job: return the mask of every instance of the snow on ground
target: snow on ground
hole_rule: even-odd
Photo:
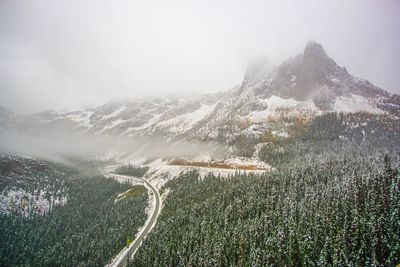
[[[261,122],[266,119],[270,116],[274,117],[280,114],[280,111],[286,109],[290,109],[297,114],[307,113],[311,111],[319,111],[312,100],[304,101],[298,101],[292,98],[285,99],[278,96],[271,96],[270,98],[260,99],[259,100],[261,103],[267,106],[267,108],[263,110],[259,111],[254,111],[245,117],[249,118],[253,122]]]
[[[280,137],[288,138],[289,134],[287,132],[283,131],[278,131],[274,130],[273,132],[272,130],[272,134]]]
[[[170,165],[169,161],[158,159],[146,165],[142,165],[145,159],[131,160],[123,164],[132,164],[138,166],[146,166],[150,168],[145,174],[143,178],[150,182],[158,191],[169,181],[191,170],[197,170],[202,178],[210,174],[227,178],[238,174],[248,173],[260,174],[271,171],[272,167],[255,157],[251,158],[241,157],[235,157],[233,158],[229,158],[222,161],[214,162],[216,163],[229,165],[230,168],[206,167],[179,165]],[[195,159],[197,160],[194,162],[210,163],[214,163],[209,156],[203,156]],[[103,171],[106,173],[111,173],[121,164],[115,165],[109,166]],[[116,176],[117,180],[122,183],[130,180],[124,176]],[[111,177],[115,175],[107,175]]]
[[[242,173],[251,174],[249,173],[258,174],[262,174],[268,172],[272,169],[269,165],[255,158],[235,157],[237,158],[230,158],[223,161],[223,162],[232,166],[232,169],[221,168],[207,167],[169,165],[167,161],[163,161],[160,159],[157,160],[148,165],[150,168],[144,177],[155,186],[158,190],[162,188],[167,182],[179,176],[180,175],[192,170],[197,170],[202,178],[210,174],[218,177],[219,176],[226,178],[239,174],[244,174]],[[239,170],[239,168],[243,167],[249,167],[249,166],[257,168],[252,170]]]
[[[345,97],[341,96],[337,98],[336,103],[335,101],[334,109],[338,111],[351,113],[352,112],[362,111],[372,113],[381,114],[384,112],[383,111],[379,109],[372,103],[366,98],[362,96],[352,94],[351,97]]]
[[[307,108],[316,109],[316,108],[312,100],[306,101],[298,101],[292,98],[287,98],[287,99],[279,97],[274,95],[269,98],[266,98],[261,101],[265,103],[268,105],[268,110],[272,111],[277,109],[278,108],[294,108],[299,106]]]
[[[192,168],[185,166],[178,166],[168,165],[168,162],[161,159],[159,159],[152,162],[148,165],[142,165],[150,167],[146,173],[143,178],[150,182],[158,191],[169,181],[177,177],[181,174],[188,171]],[[122,183],[129,181],[129,179],[124,176],[115,176],[116,180]],[[106,169],[105,167],[105,173],[109,173],[116,169],[119,165],[108,166]],[[109,178],[115,175],[107,175]],[[132,163],[137,161],[131,161]],[[130,163],[125,163],[128,164]]]
[[[0,214],[9,214],[15,212],[25,217],[29,216],[31,212],[42,215],[49,211],[51,203],[54,203],[51,205],[64,205],[67,201],[67,197],[60,197],[60,198],[52,196],[48,198],[45,197],[46,192],[41,190],[40,192],[33,194],[22,189],[11,189],[7,190],[4,190],[0,197]]]
[[[90,124],[90,117],[93,113],[93,111],[84,111],[86,112],[74,113],[70,114],[65,117],[66,118],[78,123],[78,124],[87,128],[89,128],[93,125]]]
[[[159,126],[162,130],[164,128],[168,129],[169,132],[174,133],[182,133],[190,129],[191,128],[198,122],[214,110],[216,104],[210,105],[202,104],[198,109],[190,113],[183,114],[173,118],[161,122],[157,122],[158,128]]]
[[[256,136],[260,135],[264,133],[269,129],[270,129],[270,126],[264,123],[260,124],[253,124],[248,127],[240,132],[242,134],[246,136]]]
[[[159,190],[165,185],[168,181],[177,177],[181,174],[188,170],[188,169],[182,166],[176,166],[168,165],[167,161],[162,161],[162,159],[157,159],[159,160],[154,161],[148,165],[149,169],[145,175],[144,179],[145,178],[155,187]]]
[[[125,122],[126,120],[119,119],[111,121],[109,124],[108,124],[103,127],[104,128],[99,131],[95,133],[98,134],[100,134],[109,129],[113,128],[118,125]]]
[[[224,163],[227,163],[233,166],[234,167],[238,168],[242,167],[253,166],[260,170],[269,170],[271,167],[267,164],[260,160],[255,158],[241,157],[233,157],[235,158],[231,158],[224,160]]]
[[[163,114],[164,113],[158,113],[160,114],[155,114],[149,121],[144,124],[140,126],[134,127],[128,127],[125,131],[120,134],[120,136],[124,136],[127,135],[127,137],[132,137],[132,132],[144,130],[145,129],[157,122],[159,119]]]
[[[107,115],[102,117],[102,119],[107,119],[115,117],[120,113],[126,109],[126,106],[122,106],[119,108]]]

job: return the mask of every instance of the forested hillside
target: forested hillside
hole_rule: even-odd
[[[387,157],[376,159],[349,159],[320,164],[311,164],[300,167],[292,167],[288,165],[283,169],[264,176],[240,176],[225,180],[210,176],[201,181],[196,172],[189,173],[166,184],[172,189],[155,229],[146,240],[130,266],[316,266],[393,266],[400,261],[400,181],[398,162],[394,164]]]
[[[306,161],[310,162],[335,160],[344,156],[352,155],[356,157],[378,157],[388,154],[398,157],[400,152],[400,120],[395,117],[360,112],[356,113],[329,113],[317,116],[308,121],[301,117],[295,118],[289,118],[283,117],[282,121],[271,123],[271,129],[267,131],[259,137],[251,137],[242,136],[234,140],[230,145],[232,145],[236,154],[240,156],[256,156],[275,167],[284,166],[288,164],[293,164],[302,163]],[[289,136],[281,136],[273,133],[276,129],[285,130]]]
[[[116,173],[123,175],[128,175],[136,177],[143,177],[143,175],[147,172],[149,168],[147,167],[133,166],[135,165],[129,164],[127,165],[122,165],[115,170],[115,174]]]
[[[35,188],[52,188],[58,190],[46,191],[51,200],[51,191],[62,192],[67,199],[63,205],[57,205],[42,214],[31,212],[25,216],[16,212],[0,214],[0,265],[5,266],[103,266],[108,262],[125,246],[133,239],[138,228],[142,226],[146,218],[145,210],[147,203],[147,197],[146,190],[141,186],[136,191],[140,193],[116,200],[118,195],[132,188],[129,184],[121,184],[113,180],[102,177],[87,177],[80,172],[64,166],[36,160],[20,158],[7,158],[3,157],[1,168],[1,177],[3,193],[7,190],[18,190],[24,187],[27,192],[37,192]],[[17,176],[23,172],[25,176]],[[9,179],[12,172],[13,179]],[[42,178],[47,175],[47,179]]]
[[[398,118],[364,113],[342,114],[331,113],[316,117],[308,122],[293,120],[287,129],[291,136],[278,136],[268,131],[259,138],[243,137],[232,142],[238,152],[256,156],[275,167],[275,171],[261,175],[241,175],[225,179],[211,175],[201,180],[197,172],[188,173],[164,185],[170,191],[156,227],[146,240],[133,261],[132,266],[391,266],[400,262],[400,181],[399,162],[400,126]]]

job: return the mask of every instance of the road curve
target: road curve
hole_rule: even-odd
[[[136,252],[147,235],[151,230],[154,226],[158,217],[160,211],[161,205],[161,199],[158,191],[150,182],[143,178],[125,175],[121,175],[113,173],[110,173],[110,175],[123,177],[127,179],[132,179],[130,178],[138,179],[142,180],[146,185],[146,187],[151,189],[153,193],[153,211],[151,215],[149,220],[147,220],[147,223],[143,228],[140,233],[136,238],[124,252],[119,254],[115,260],[108,266],[118,267],[127,265],[128,259],[131,259]]]

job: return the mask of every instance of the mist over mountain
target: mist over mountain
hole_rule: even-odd
[[[328,56],[322,45],[311,40],[305,47],[304,52],[288,59],[272,71],[268,72],[263,72],[259,70],[262,66],[251,69],[247,72],[242,87],[256,86],[258,91],[267,96],[276,95],[285,98],[293,98],[299,101],[304,101],[312,99],[321,109],[333,109],[332,105],[325,106],[317,101],[327,101],[327,104],[334,104],[335,98],[340,96],[349,97],[353,94],[365,97],[376,98],[380,96],[390,98],[390,94],[373,85],[366,80],[359,79],[349,74],[345,67],[338,66],[334,60]],[[271,79],[272,86],[263,86],[259,84],[265,82]],[[263,77],[258,77],[256,73],[264,73]]]
[[[355,77],[329,57],[322,45],[314,41],[310,41],[306,45],[303,52],[286,60],[277,66],[271,66],[265,57],[258,58],[249,67],[239,88],[234,88],[228,91],[211,94],[203,94],[179,97],[159,98],[150,98],[140,101],[109,102],[97,107],[73,111],[50,111],[27,115],[18,115],[4,109],[0,110],[0,128],[22,134],[45,137],[49,135],[61,138],[65,136],[107,138],[121,139],[133,141],[151,139],[166,143],[177,142],[200,142],[209,141],[227,143],[238,136],[260,136],[270,128],[268,120],[281,117],[283,110],[286,115],[310,117],[329,112],[363,112],[399,116],[400,104],[399,97],[375,86],[366,80]],[[8,143],[7,138],[2,138],[2,143]]]

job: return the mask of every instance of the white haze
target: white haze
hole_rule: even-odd
[[[399,93],[400,45],[400,5],[398,0],[354,0],[322,1],[318,0],[296,1],[271,1],[251,0],[213,1],[173,0],[169,1],[31,0],[1,0],[0,5],[0,105],[18,112],[27,113],[56,108],[72,109],[93,104],[100,104],[111,99],[128,99],[157,95],[223,91],[240,83],[249,61],[260,55],[266,55],[273,64],[301,51],[308,40],[320,41],[331,56],[355,75],[365,78],[387,90]]]
[[[192,142],[179,142],[169,143],[160,139],[148,138],[135,139],[135,140],[112,136],[104,137],[66,136],[56,135],[42,136],[23,134],[13,131],[2,130],[0,133],[0,154],[11,154],[45,159],[55,161],[65,162],[70,158],[74,158],[84,160],[92,160],[94,159],[123,161],[129,159],[153,159],[162,158],[166,159],[173,158],[192,158],[203,155],[210,157],[218,157],[224,152],[223,148],[215,144],[211,146],[202,143]]]

